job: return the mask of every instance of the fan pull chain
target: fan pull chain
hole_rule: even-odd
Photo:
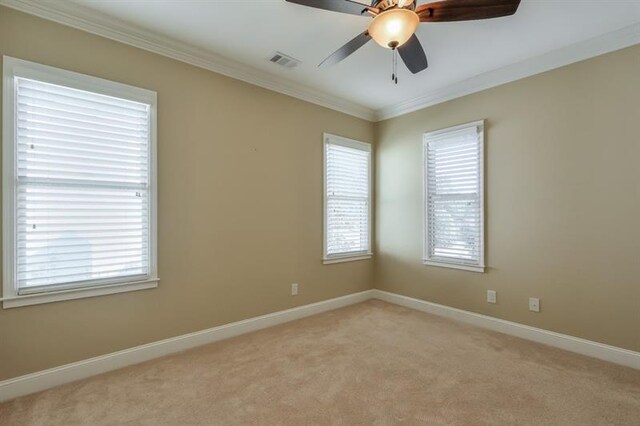
[[[396,80],[395,79],[395,60],[394,62],[395,54],[395,49],[392,49],[392,81]]]
[[[392,80],[396,85],[398,84],[397,65],[397,49],[393,48],[392,51]]]
[[[397,49],[394,49],[394,55],[393,59],[394,65],[394,74],[395,76],[394,81],[397,86],[398,81],[397,70]]]

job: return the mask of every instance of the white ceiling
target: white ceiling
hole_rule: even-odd
[[[72,0],[76,10],[94,12],[142,30],[166,37],[218,55],[287,81],[376,110],[434,92],[481,74],[530,59],[558,49],[632,25],[640,23],[640,0],[523,0],[515,16],[490,20],[471,22],[421,24],[417,34],[425,48],[430,67],[415,76],[402,66],[398,86],[391,82],[391,52],[371,42],[342,62],[330,68],[317,68],[317,64],[347,41],[366,29],[370,19],[300,6],[281,0]],[[292,70],[287,70],[269,62],[268,58],[277,50],[301,60],[303,64]],[[68,10],[69,0],[48,0],[49,4],[66,3]]]

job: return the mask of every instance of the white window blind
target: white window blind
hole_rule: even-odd
[[[366,256],[370,255],[370,174],[371,150],[369,144],[350,140],[331,135],[325,135],[325,260],[348,257]]]
[[[87,287],[144,281],[154,277],[155,271],[151,182],[151,104],[17,76],[13,79],[14,93],[13,117],[15,125],[13,137],[14,170],[13,181],[13,248],[12,280],[16,296]]]
[[[477,122],[427,134],[424,138],[425,202],[425,263],[440,266],[449,266],[478,271],[484,270],[483,190],[483,122]]]

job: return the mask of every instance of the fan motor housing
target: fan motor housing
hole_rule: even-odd
[[[398,0],[378,0],[371,6],[379,9],[383,11],[393,8],[398,7]],[[415,1],[411,0],[406,0],[403,8],[411,10],[415,10],[416,6]]]

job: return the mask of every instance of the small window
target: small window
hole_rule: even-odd
[[[11,58],[4,57],[3,213],[4,227],[4,308],[9,307],[148,288],[157,286],[156,258],[155,115],[156,93],[150,91]]]
[[[371,188],[371,144],[356,141],[332,135],[324,134],[324,156],[325,160],[324,179],[324,206],[325,212],[324,263],[330,263],[371,258],[371,204],[370,200]]]
[[[483,161],[484,125],[481,121],[425,134],[423,142],[424,157],[425,205],[424,263],[428,265],[448,267],[484,273],[484,193]]]

